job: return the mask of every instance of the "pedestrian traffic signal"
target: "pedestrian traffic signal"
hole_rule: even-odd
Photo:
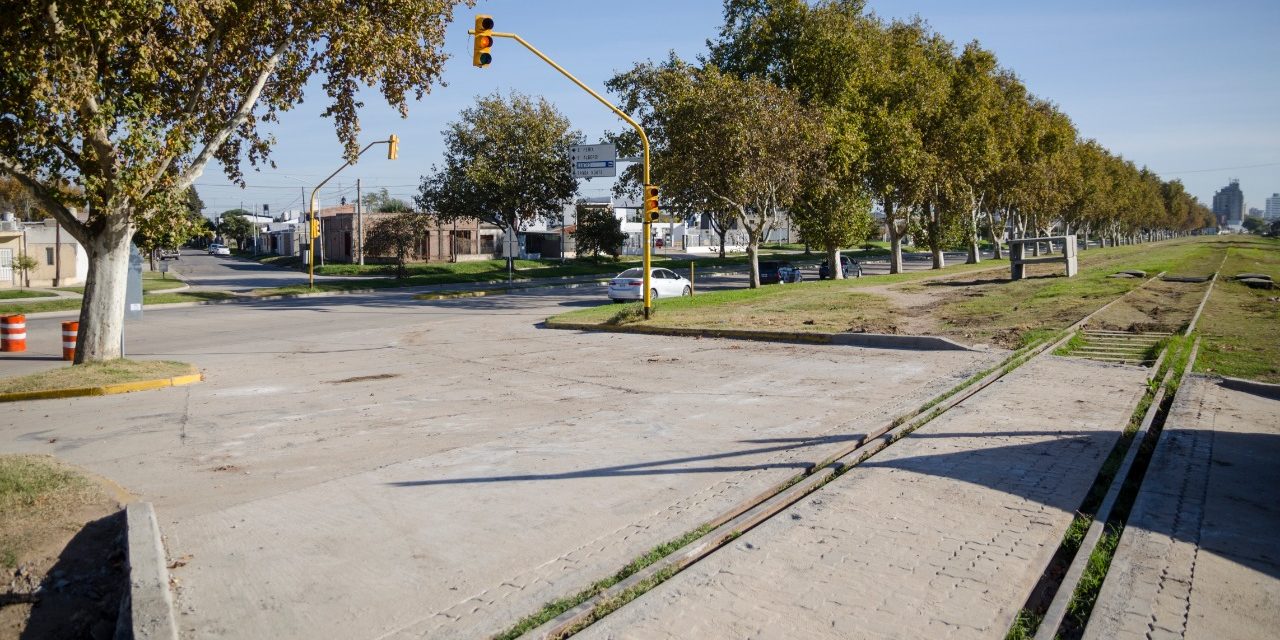
[[[659,187],[656,185],[644,185],[644,201],[643,206],[644,216],[644,220],[651,223],[656,222],[659,216]]]
[[[389,139],[388,160],[396,160],[398,157],[398,145],[399,141],[398,136],[392,134]]]
[[[491,33],[495,23],[490,15],[476,15],[475,22],[473,49],[473,65],[480,68],[486,67],[491,63],[492,57],[490,52],[493,42]]]
[[[318,238],[320,235],[320,224],[318,219],[313,217],[310,221],[309,227],[310,235],[312,239]]]

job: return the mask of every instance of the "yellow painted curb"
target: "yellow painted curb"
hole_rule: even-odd
[[[85,387],[9,393],[0,393],[0,403],[44,399],[57,399],[77,397],[108,395],[194,384],[203,380],[203,374],[197,373],[168,378],[148,380],[93,387]]]

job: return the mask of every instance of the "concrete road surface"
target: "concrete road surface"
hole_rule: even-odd
[[[157,509],[178,583],[179,623],[186,638],[299,638],[482,637],[494,633],[553,598],[573,592],[824,455],[826,451],[942,391],[999,358],[995,353],[891,351],[552,331],[537,325],[551,313],[603,302],[602,289],[559,290],[486,298],[417,303],[399,292],[153,311],[128,329],[131,356],[192,361],[207,374],[203,384],[136,394],[12,404],[0,414],[0,451],[53,454],[115,480]],[[32,335],[55,332],[57,319],[33,319]]]
[[[1168,417],[1084,635],[1085,639],[1198,638],[1260,640],[1280,635],[1280,511],[1274,493],[1280,485],[1280,400],[1220,386],[1215,380],[1197,375],[1184,380]]]

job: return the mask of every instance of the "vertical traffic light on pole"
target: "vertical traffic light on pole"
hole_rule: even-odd
[[[644,221],[648,223],[652,223],[657,221],[660,213],[659,206],[659,186],[646,184],[644,187],[644,204],[643,208],[644,214]]]
[[[397,135],[392,134],[389,139],[388,160],[396,160],[398,157],[398,148],[399,140]]]
[[[493,42],[492,31],[495,25],[491,15],[476,15],[475,22],[475,29],[471,32],[474,36],[473,47],[473,65],[480,68],[487,67],[493,59],[490,52]]]

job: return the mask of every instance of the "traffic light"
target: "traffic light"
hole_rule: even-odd
[[[392,134],[389,139],[388,160],[396,160],[398,157],[398,145],[399,141],[398,136]]]
[[[486,67],[491,63],[492,57],[490,52],[493,42],[491,33],[495,23],[490,15],[476,15],[475,22],[473,49],[473,65],[480,68]]]
[[[644,202],[643,206],[644,216],[644,220],[651,223],[657,221],[659,216],[659,187],[656,185],[644,185]]]
[[[309,220],[310,233],[310,237],[313,239],[320,237],[320,223],[318,219],[313,217]]]

